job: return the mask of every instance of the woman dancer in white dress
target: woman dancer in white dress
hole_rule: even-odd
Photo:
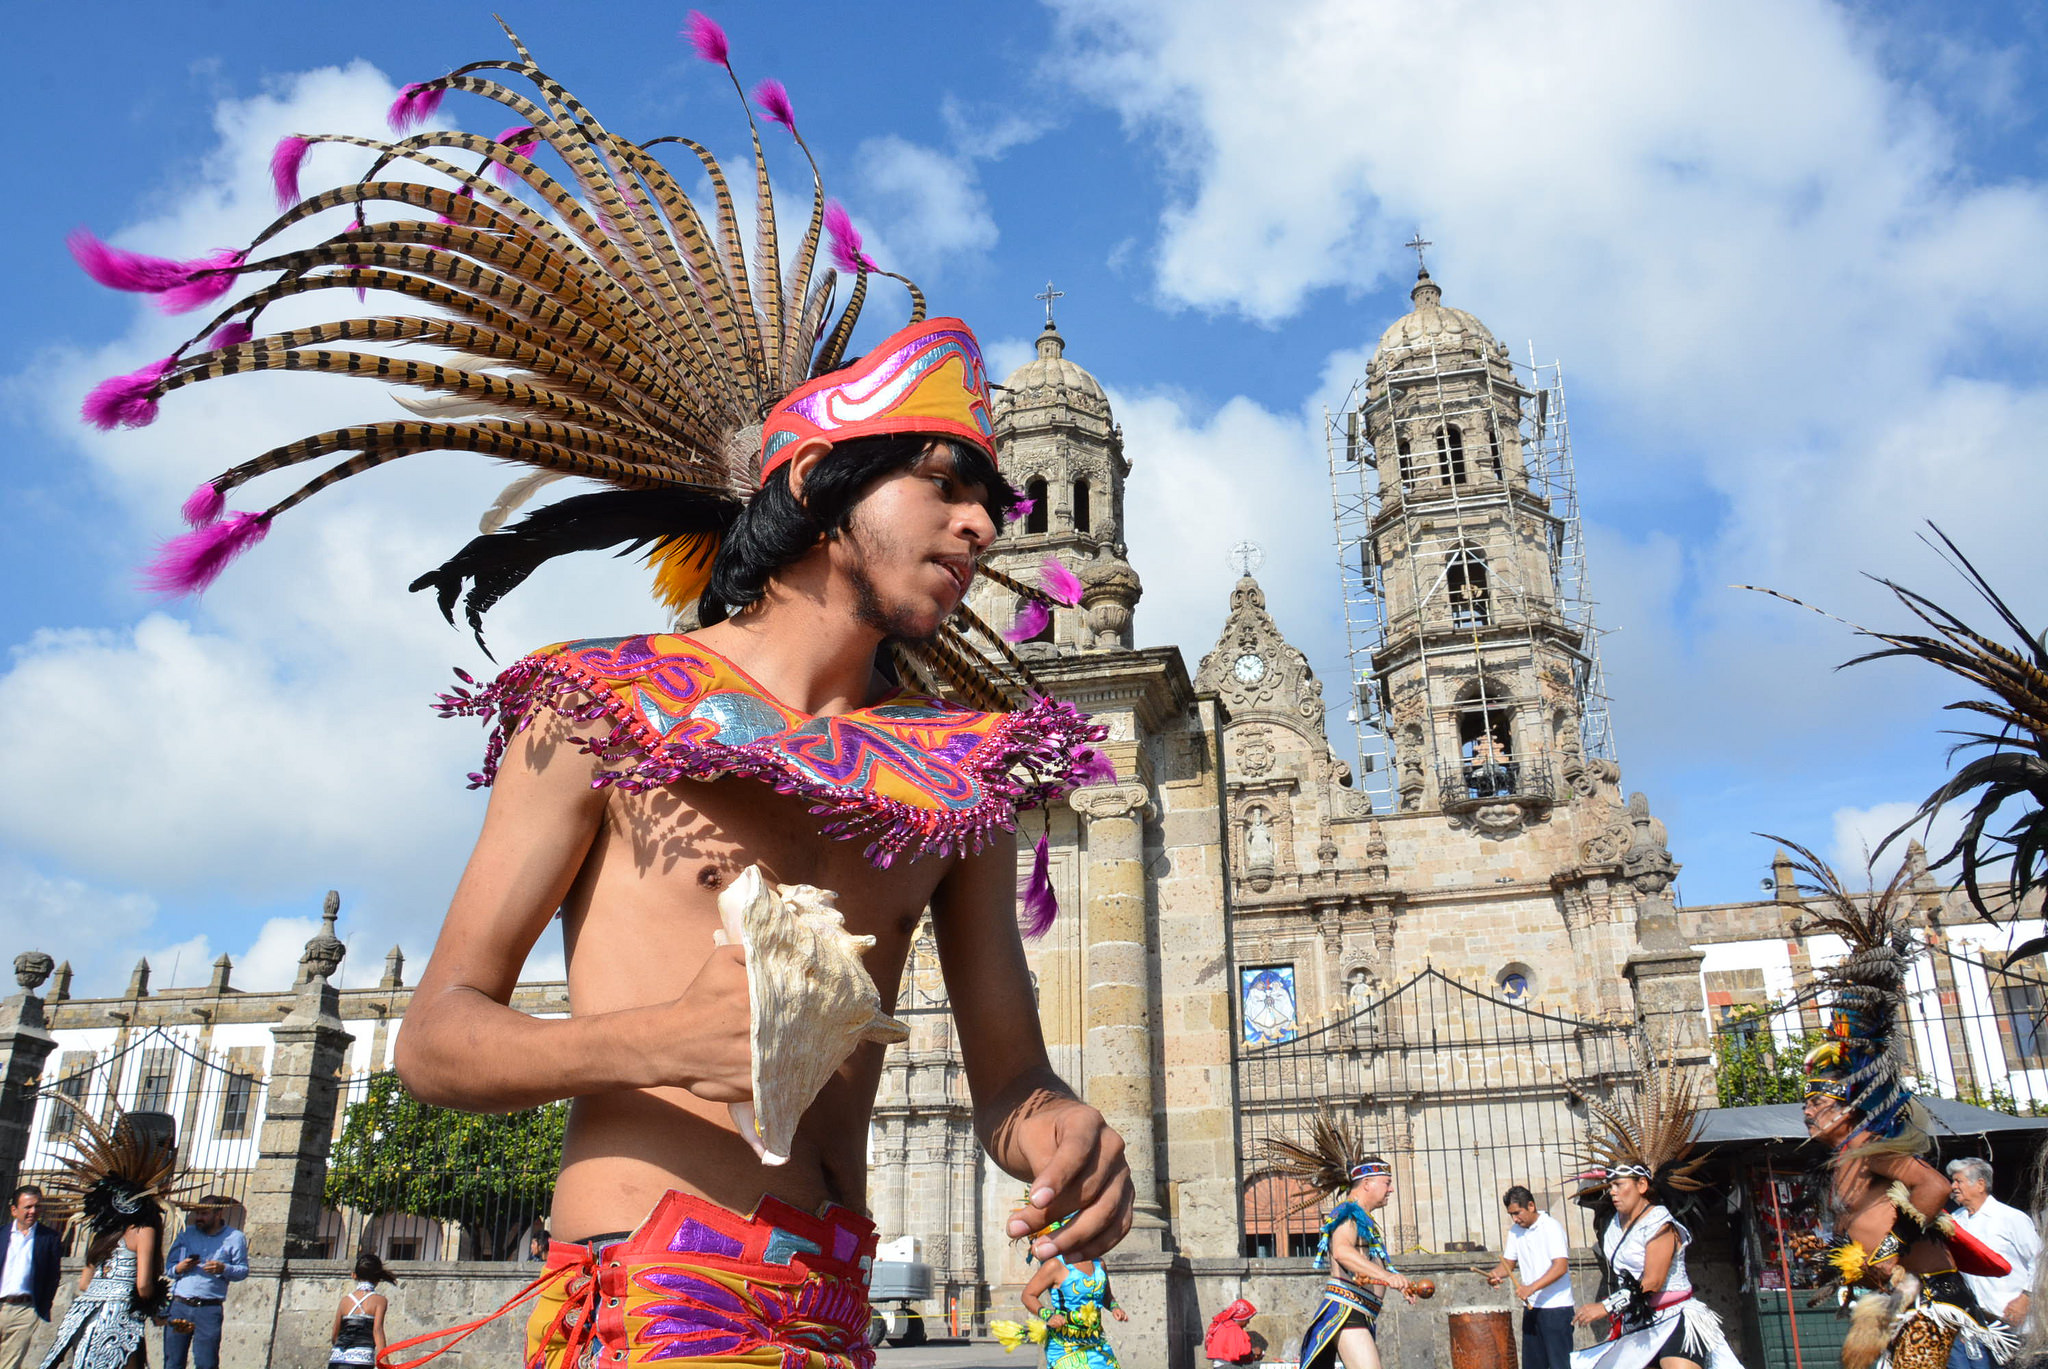
[[[1589,1138],[1589,1153],[1606,1171],[1605,1187],[1616,1214],[1600,1235],[1599,1248],[1611,1291],[1604,1300],[1579,1307],[1573,1319],[1577,1325],[1607,1324],[1609,1339],[1572,1355],[1572,1369],[1742,1369],[1728,1343],[1718,1315],[1694,1296],[1684,1257],[1692,1236],[1670,1209],[1702,1186],[1695,1173],[1706,1157],[1692,1157],[1699,1099],[1697,1075],[1645,1068],[1628,1106],[1589,1103],[1595,1126]]]

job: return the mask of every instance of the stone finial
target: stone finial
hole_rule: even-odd
[[[208,985],[208,992],[216,996],[224,994],[229,991],[233,961],[224,953],[213,962],[213,974]]]
[[[14,963],[15,975],[20,989],[32,994],[47,981],[55,969],[55,961],[49,954],[39,951],[29,951],[16,956]]]
[[[346,947],[335,932],[341,902],[337,890],[328,890],[323,903],[322,928],[306,943],[300,962],[299,984],[315,979],[328,980],[335,973],[346,954]]]
[[[379,988],[394,989],[404,985],[403,970],[405,959],[401,947],[394,945],[388,952],[385,958],[384,972],[379,984]]]
[[[1666,828],[1651,813],[1646,796],[1640,792],[1632,793],[1628,802],[1629,820],[1634,830],[1633,840],[1622,858],[1622,874],[1640,895],[1660,895],[1672,884],[1679,868],[1668,853]]]
[[[1797,877],[1793,860],[1782,847],[1776,850],[1772,862],[1772,885],[1775,900],[1781,902],[1796,902],[1800,899]]]
[[[146,958],[140,958],[131,975],[130,981],[124,996],[130,999],[137,999],[149,995],[150,965]]]
[[[51,1002],[69,1001],[73,970],[68,960],[60,963],[55,972],[55,978],[48,997]]]
[[[1081,566],[1078,573],[1084,587],[1081,602],[1091,645],[1101,649],[1128,646],[1133,610],[1142,593],[1142,586],[1135,571],[1106,544],[1097,547],[1093,558]]]

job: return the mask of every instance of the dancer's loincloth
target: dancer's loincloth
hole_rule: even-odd
[[[582,1243],[552,1242],[547,1263],[556,1276],[541,1292],[528,1321],[525,1369],[605,1369],[687,1359],[763,1369],[872,1369],[875,1356],[868,1339],[868,1292],[876,1241],[875,1225],[845,1208],[829,1206],[817,1216],[764,1196],[749,1218],[692,1195],[670,1191],[632,1236]]]
[[[1312,1369],[1335,1356],[1337,1336],[1341,1331],[1360,1326],[1369,1332],[1374,1331],[1383,1303],[1383,1296],[1375,1289],[1333,1272],[1325,1288],[1322,1301],[1303,1339],[1300,1362],[1304,1369]]]

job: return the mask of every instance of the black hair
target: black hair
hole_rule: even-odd
[[[1535,1206],[1534,1196],[1530,1189],[1522,1185],[1510,1186],[1504,1195],[1503,1200],[1504,1206],[1510,1208]]]
[[[40,1199],[44,1196],[43,1190],[37,1185],[32,1183],[25,1183],[17,1186],[10,1197],[10,1205],[17,1204],[24,1195],[32,1195]]]
[[[740,513],[721,542],[707,586],[699,602],[699,623],[708,627],[760,601],[772,576],[812,550],[820,540],[846,531],[854,508],[876,482],[914,466],[936,440],[951,449],[957,477],[966,485],[980,485],[991,520],[1000,529],[1018,495],[987,452],[969,443],[915,434],[892,434],[854,439],[837,445],[809,471],[801,500],[789,489],[789,462],[774,470]]]
[[[161,1207],[154,1199],[146,1199],[140,1203],[136,1212],[131,1215],[124,1214],[122,1225],[100,1230],[89,1245],[85,1255],[85,1264],[93,1266],[103,1266],[123,1243],[127,1232],[137,1227],[150,1227],[159,1235],[159,1252],[164,1224],[164,1215]]]
[[[373,1283],[389,1282],[395,1285],[398,1281],[395,1275],[388,1271],[380,1257],[373,1252],[363,1251],[354,1259],[353,1276],[356,1281]]]

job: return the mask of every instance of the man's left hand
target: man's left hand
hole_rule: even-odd
[[[2019,1327],[2026,1321],[2030,1306],[2029,1296],[2023,1293],[2018,1295],[2007,1305],[2002,1314],[2002,1319],[2010,1326]]]
[[[207,1275],[218,1276],[223,1273],[225,1266],[220,1260],[207,1260],[199,1266]]]
[[[1056,1256],[1084,1259],[1098,1258],[1119,1243],[1130,1228],[1135,1195],[1122,1137],[1107,1125],[1100,1112],[1074,1097],[1040,1091],[1003,1125],[1005,1146],[1021,1156],[1033,1174],[1029,1204],[1013,1212],[1006,1228],[1013,1238],[1042,1231],[1057,1215],[1074,1214],[1064,1228],[1034,1242],[1033,1252],[1040,1260]]]

